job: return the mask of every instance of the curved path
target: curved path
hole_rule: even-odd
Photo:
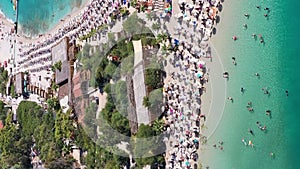
[[[224,79],[222,75],[225,70],[222,62],[220,56],[217,51],[214,47],[212,43],[209,43],[210,48],[211,46],[212,52],[212,60],[206,62],[207,64],[209,76],[209,80],[207,84],[205,85],[206,87],[206,93],[203,94],[201,99],[202,101],[202,107],[201,109],[202,113],[206,114],[206,120],[204,124],[204,129],[203,127],[201,133],[209,139],[212,135],[213,135],[217,128],[222,118],[224,111],[226,99],[227,91],[226,93],[227,86],[226,79]]]

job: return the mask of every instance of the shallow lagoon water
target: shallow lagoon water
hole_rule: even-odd
[[[52,28],[59,23],[61,19],[68,15],[72,11],[78,9],[87,0],[19,0],[19,8],[18,6],[19,14],[18,22],[19,24],[19,31],[28,36],[35,36],[44,33]],[[10,0],[1,0],[0,9],[10,20],[15,21],[15,12],[13,9],[13,5]]]

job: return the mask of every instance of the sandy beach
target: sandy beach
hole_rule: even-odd
[[[12,23],[5,18],[1,13],[0,16],[0,61],[3,66],[4,61],[8,62],[8,59],[10,59],[13,53],[13,51],[11,48],[11,44],[12,46],[14,38],[15,37],[11,36],[11,29],[14,27]]]
[[[48,36],[53,34],[55,33],[65,25],[69,23],[70,20],[80,15],[86,8],[91,1],[92,0],[86,0],[81,6],[80,8],[73,9],[70,14],[69,14],[66,16],[58,23],[46,33],[41,35],[42,36],[30,37],[23,36],[22,33],[18,33],[16,37],[17,41],[25,43],[33,43],[42,41],[48,38]],[[0,19],[5,25],[10,27],[13,28],[14,24],[9,20],[2,14],[0,12]]]
[[[71,13],[65,17],[51,29],[45,34],[35,37],[26,37],[20,33],[14,36],[12,36],[11,31],[14,27],[14,25],[11,20],[7,19],[2,13],[0,13],[0,17],[1,27],[0,33],[2,38],[0,40],[0,61],[2,64],[6,61],[7,63],[9,59],[13,64],[13,59],[19,59],[18,54],[19,52],[20,54],[20,49],[25,50],[26,50],[26,47],[20,45],[23,44],[33,44],[37,43],[42,42],[59,31],[62,28],[70,22],[70,20],[78,16],[85,10],[87,6],[91,1],[87,0],[84,4],[83,3],[79,9],[73,9]],[[13,67],[13,65],[8,65],[8,67]],[[16,58],[13,58],[15,54]],[[15,41],[16,43],[13,42]]]

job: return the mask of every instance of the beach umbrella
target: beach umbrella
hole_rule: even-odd
[[[174,16],[178,19],[183,17],[183,13],[179,13]]]
[[[186,161],[185,164],[186,166],[190,166],[190,162]]]
[[[181,51],[183,50],[183,46],[181,45],[179,45],[178,50]]]
[[[186,3],[186,0],[179,0],[178,3],[178,4],[182,5],[180,4]]]
[[[197,75],[198,78],[201,78],[203,76],[203,72],[198,72]]]
[[[199,68],[204,68],[205,64],[205,62],[201,61],[199,61]]]
[[[190,21],[189,24],[189,25],[194,26],[196,23],[194,21]]]
[[[185,21],[189,21],[191,18],[188,16],[187,16],[182,19]]]

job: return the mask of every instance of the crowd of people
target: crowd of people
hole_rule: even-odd
[[[178,50],[174,51],[170,56],[169,62],[172,66],[173,70],[170,75],[171,78],[164,84],[164,94],[166,105],[166,114],[165,119],[168,127],[167,129],[170,134],[169,142],[169,146],[166,159],[167,164],[167,168],[189,168],[195,164],[198,158],[198,150],[201,136],[200,135],[200,118],[205,118],[205,114],[201,114],[201,94],[206,90],[203,86],[207,79],[204,75],[206,70],[205,62],[201,61],[200,57],[191,53],[193,46],[186,42],[181,42],[179,45]]]
[[[198,33],[200,32],[202,34],[208,39],[212,34],[213,32],[213,27],[215,23],[217,20],[217,14],[221,5],[220,6],[220,1],[208,0],[210,1],[204,0],[193,0],[193,1],[189,3],[184,0],[180,0],[182,1],[178,1],[180,10],[180,12],[176,14],[175,15],[180,23],[185,22],[189,26],[193,26],[194,30]]]
[[[38,40],[23,41],[20,39],[18,43],[19,45],[18,53],[18,57],[15,58],[16,68],[14,69],[15,73],[22,72],[30,72],[33,79],[37,79],[37,81],[32,83],[36,84],[38,83],[42,83],[42,86],[51,86],[51,80],[44,81],[38,82],[42,79],[34,78],[42,76],[46,73],[47,74],[51,74],[52,62],[51,49],[60,42],[63,38],[68,37],[71,43],[75,42],[79,38],[88,35],[91,31],[99,28],[100,26],[105,25],[113,24],[112,16],[120,16],[121,3],[116,0],[105,0],[101,1],[97,0],[91,0],[80,12],[80,13],[73,17],[69,16],[68,20],[60,20],[65,23],[62,27],[56,30],[52,33],[40,35]]]
[[[166,105],[165,124],[166,122],[168,132],[171,133],[169,141],[169,146],[166,158],[168,168],[192,168],[191,166],[197,162],[199,145],[201,140],[200,129],[200,119],[206,117],[201,112],[201,101],[200,96],[205,91],[204,84],[208,80],[205,76],[206,69],[205,62],[201,61],[201,56],[206,56],[207,52],[201,53],[199,47],[207,48],[207,43],[192,44],[187,42],[182,42],[176,44],[177,50],[173,51],[169,58],[169,62],[172,66],[174,70],[170,75],[172,79],[165,83],[164,89],[164,93]],[[119,11],[122,5],[118,2],[113,0],[106,0],[100,1],[96,0],[92,0],[90,4],[77,16],[73,18],[62,27],[55,32],[51,34],[43,41],[38,42],[34,44],[22,44],[20,52],[20,60],[16,62],[19,64],[19,71],[39,72],[43,70],[50,70],[52,65],[51,60],[51,48],[57,44],[61,40],[65,37],[69,37],[71,42],[85,35],[102,25],[110,24],[113,22],[111,16],[119,15]],[[193,25],[194,31],[190,38],[195,37],[202,42],[208,40],[212,33],[213,26],[220,3],[212,0],[194,0],[190,3],[179,1],[180,12],[183,16],[177,15],[179,23],[182,21],[191,21],[186,26]],[[172,39],[175,41],[180,41],[182,40]],[[184,30],[184,27],[179,28]]]
[[[69,37],[70,42],[74,42],[78,38],[88,34],[88,33],[104,24],[108,24],[112,23],[111,15],[118,15],[121,7],[120,3],[116,1],[110,0],[99,1],[97,0],[92,0],[90,4],[77,16],[73,18],[62,27],[52,34],[48,34],[48,37],[43,41],[39,41],[36,43],[29,43],[22,44],[21,48],[25,48],[28,49],[20,52],[20,61],[16,61],[19,65],[20,70],[24,71],[24,69],[20,69],[26,67],[30,71],[44,70],[48,69],[52,62],[48,62],[48,57],[43,57],[44,63],[38,67],[34,65],[36,65],[40,59],[37,59],[37,62],[31,60],[39,57],[47,55],[51,52],[51,48],[57,44],[61,40],[65,37]]]

